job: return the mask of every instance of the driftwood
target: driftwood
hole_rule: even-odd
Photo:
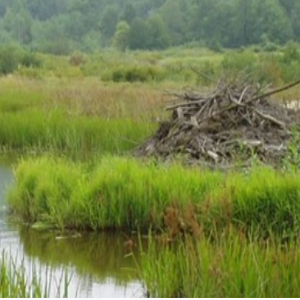
[[[242,163],[254,157],[265,163],[279,164],[286,155],[293,137],[292,132],[293,128],[300,129],[300,113],[282,106],[271,100],[269,97],[300,84],[299,80],[274,90],[268,90],[257,85],[249,84],[237,80],[229,83],[222,81],[218,83],[216,89],[207,95],[195,92],[170,92],[171,96],[175,99],[175,103],[165,108],[172,113],[170,120],[161,123],[159,128],[155,135],[138,148],[138,154],[145,156],[153,155],[167,158],[179,154],[186,154],[189,158],[208,164],[223,166],[238,162]]]

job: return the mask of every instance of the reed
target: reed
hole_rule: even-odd
[[[185,232],[191,232],[196,236],[202,233],[210,234],[213,227],[217,233],[232,226],[251,235],[255,234],[265,238],[274,234],[284,238],[291,238],[299,232],[300,217],[300,176],[295,172],[282,172],[263,167],[254,168],[249,174],[238,172],[226,173],[214,172],[197,168],[187,168],[178,163],[164,164],[153,161],[145,162],[130,158],[106,156],[90,164],[77,164],[66,159],[47,156],[20,161],[15,170],[16,183],[9,195],[9,203],[13,213],[32,223],[39,221],[46,222],[62,229],[68,228],[91,229],[140,229],[145,232],[150,228],[167,231],[172,238]]]
[[[52,279],[51,277],[52,271],[46,273],[47,276],[43,279],[43,284],[41,278],[43,277],[34,265],[31,269],[26,268],[24,261],[20,262],[16,259],[3,252],[2,253],[0,264],[0,297],[3,298],[50,298],[48,297],[64,298],[68,297],[68,288],[70,280],[67,273],[63,274],[59,282],[56,282],[56,290],[54,292]]]
[[[255,239],[249,240],[245,239],[243,233],[238,231],[233,231],[225,235],[220,235],[213,243],[204,237],[197,241],[188,238],[173,245],[163,246],[151,237],[147,248],[144,248],[139,269],[139,273],[145,288],[145,295],[162,298],[168,297],[204,298],[237,298],[241,298],[298,297],[300,290],[299,285],[300,257],[299,244],[295,242],[283,245],[271,239],[265,242]]]
[[[0,146],[4,149],[20,151],[47,151],[67,153],[70,155],[78,157],[84,157],[88,154],[123,153],[134,148],[155,130],[155,126],[153,123],[139,122],[127,119],[120,119],[106,120],[95,117],[71,116],[60,110],[53,111],[48,114],[37,109],[32,109],[25,112],[17,113],[2,113],[0,120]]]

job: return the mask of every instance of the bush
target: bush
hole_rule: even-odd
[[[76,67],[78,67],[84,65],[86,62],[86,60],[83,54],[79,53],[74,53],[70,56],[69,61],[70,65]]]
[[[113,69],[111,72],[105,74],[102,78],[102,80],[106,81],[121,82],[144,82],[157,80],[161,80],[162,78],[162,72],[159,68],[151,66],[124,66]]]
[[[37,56],[36,54],[26,51],[23,50],[19,48],[13,47],[9,46],[11,47],[1,47],[0,50],[0,75],[7,75],[15,72],[16,70],[19,66],[27,68],[37,68],[41,66],[41,61]]]
[[[286,46],[283,53],[283,57],[282,60],[283,62],[288,64],[295,61],[299,61],[300,57],[299,46],[298,44],[294,42],[291,42],[286,45]]]
[[[21,58],[20,59],[20,64],[25,67],[30,68],[36,68],[41,67],[41,61],[37,56],[36,54],[29,52],[24,52]]]
[[[246,71],[248,73],[252,73],[255,69],[257,60],[255,54],[251,51],[245,50],[247,51],[235,52],[226,53],[222,62],[222,66],[226,73],[233,74],[231,75],[235,76],[242,71]]]
[[[7,75],[14,72],[16,69],[18,65],[18,55],[16,49],[12,47],[1,47],[0,50],[0,75]]]

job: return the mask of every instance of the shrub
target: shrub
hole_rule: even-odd
[[[1,47],[0,50],[0,75],[6,75],[14,72],[16,69],[18,65],[18,55],[16,49],[12,47]]]
[[[237,76],[241,71],[245,71],[247,73],[252,73],[254,72],[256,67],[257,61],[256,55],[251,51],[250,51],[244,50],[246,51],[236,52],[232,52],[225,54],[222,63],[221,63],[223,68],[225,72],[234,76]]]
[[[41,61],[37,56],[37,55],[31,52],[24,52],[20,59],[20,64],[25,67],[30,68],[36,68],[41,67],[42,62]]]
[[[157,80],[161,80],[162,78],[162,72],[158,67],[148,66],[123,66],[114,69],[108,73],[106,73],[103,77],[102,75],[102,80],[106,81],[121,82],[144,82]]]
[[[78,67],[84,65],[86,62],[84,55],[80,53],[74,53],[70,56],[69,61],[70,65],[73,66]]]

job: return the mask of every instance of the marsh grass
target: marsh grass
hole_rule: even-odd
[[[121,154],[133,149],[138,145],[155,130],[156,125],[154,123],[138,122],[128,119],[120,119],[106,120],[96,117],[70,116],[59,110],[48,113],[42,112],[36,109],[32,109],[22,113],[2,113],[0,120],[0,144],[3,149],[29,152],[32,151],[46,151],[58,153],[65,153],[70,156],[83,158],[88,155],[111,153]]]
[[[252,298],[261,297],[297,297],[299,291],[300,252],[298,243],[294,242],[284,245],[271,239],[264,242],[255,239],[249,240],[245,239],[242,232],[232,231],[222,235],[212,242],[204,237],[197,241],[187,238],[171,245],[163,246],[156,241],[150,236],[148,246],[142,254],[139,272],[145,287],[145,293],[152,297],[179,297],[198,298],[207,297],[211,298],[240,297]]]
[[[9,204],[13,213],[32,223],[39,221],[48,222],[62,229],[70,228],[89,229],[139,229],[146,232],[150,227],[156,230],[167,231],[171,238],[190,232],[197,237],[201,233],[210,234],[214,227],[216,232],[232,226],[250,235],[256,234],[263,238],[273,235],[286,239],[294,238],[300,230],[300,176],[295,172],[282,172],[264,167],[258,167],[246,174],[240,172],[224,173],[201,170],[197,168],[187,168],[178,163],[164,164],[153,161],[145,162],[130,158],[106,156],[90,164],[77,164],[66,159],[60,159],[47,156],[40,158],[20,161],[15,170],[16,183],[9,195]]]
[[[157,120],[163,114],[158,112],[165,98],[159,92],[150,88],[138,86],[132,87],[124,85],[116,87],[110,85],[99,87],[96,81],[91,80],[82,84],[78,81],[66,81],[60,82],[56,79],[43,81],[23,79],[13,77],[0,79],[1,96],[0,103],[0,150],[7,150],[29,152],[36,152],[49,151],[57,153],[68,153],[68,155],[85,158],[94,154],[112,153],[121,154],[136,147],[156,130]]]
[[[31,270],[26,269],[24,261],[20,262],[17,259],[10,256],[6,253],[2,252],[0,264],[0,298],[47,298],[54,296],[57,298],[68,297],[68,287],[70,282],[70,278],[66,272],[63,273],[59,281],[54,284],[52,281],[52,271],[47,270],[46,274],[46,278],[42,280],[42,275],[34,265]]]

